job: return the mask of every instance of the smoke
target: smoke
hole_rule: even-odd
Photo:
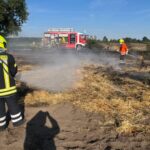
[[[32,86],[37,88],[44,89],[52,91],[60,91],[65,90],[71,87],[77,80],[78,79],[76,71],[79,67],[80,69],[80,62],[77,61],[79,60],[71,55],[63,55],[52,53],[54,54],[48,53],[43,53],[37,58],[34,57],[35,62],[39,63],[38,64],[38,67],[33,68],[33,70],[26,72],[22,73],[21,80],[27,83]],[[30,59],[34,59],[33,58],[30,54]]]
[[[93,53],[86,51],[82,53],[76,53],[75,51],[71,50],[66,51],[60,50],[51,49],[49,50],[44,50],[26,51],[22,51],[17,54],[24,58],[28,62],[35,64],[38,64],[31,71],[23,72],[21,75],[21,81],[25,82],[29,85],[36,88],[49,90],[50,91],[63,91],[72,88],[72,87],[80,78],[77,73],[77,70],[81,68],[81,67],[85,65],[96,64],[111,65],[114,69],[118,69],[118,62],[119,58],[105,53]]]

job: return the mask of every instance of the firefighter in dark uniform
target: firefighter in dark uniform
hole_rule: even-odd
[[[0,131],[2,131],[6,129],[7,127],[7,122],[6,113],[5,102],[7,105],[8,111],[9,111],[12,122],[15,127],[20,125],[24,123],[24,120],[21,111],[17,102],[17,91],[16,87],[15,80],[14,78],[17,72],[17,65],[16,65],[14,57],[10,54],[6,53],[7,48],[6,47],[6,43],[7,43],[4,37],[0,35]]]

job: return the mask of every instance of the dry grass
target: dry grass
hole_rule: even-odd
[[[20,67],[19,68],[19,72],[23,72],[27,71],[32,70],[33,66],[28,64],[29,65],[24,65]]]
[[[150,121],[149,123],[150,115],[150,87],[138,81],[136,81],[127,77],[122,77],[118,76],[115,72],[111,70],[111,68],[107,69],[102,66],[96,66],[92,65],[86,67],[82,70],[82,74],[83,78],[75,85],[74,89],[63,93],[52,93],[44,91],[35,91],[26,95],[25,100],[26,104],[30,105],[43,104],[50,104],[50,103],[54,104],[59,103],[63,101],[70,101],[75,105],[87,111],[93,112],[100,113],[105,116],[106,123],[111,119],[114,123],[116,118],[120,123],[116,130],[119,134],[123,133],[126,134],[136,132],[150,132]]]
[[[68,98],[69,100],[69,96],[71,96],[66,93],[61,94],[63,93],[50,93],[46,91],[33,91],[35,92],[29,93],[27,94],[25,98],[26,105],[32,105],[32,106],[36,105],[34,106],[39,105],[45,104],[43,105],[48,104],[56,104],[67,100]]]

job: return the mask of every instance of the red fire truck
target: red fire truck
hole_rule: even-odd
[[[71,49],[75,49],[79,50],[86,45],[88,36],[85,34],[74,31],[73,28],[52,28],[50,29],[46,32],[44,34],[43,41],[43,45],[47,47],[62,47]]]

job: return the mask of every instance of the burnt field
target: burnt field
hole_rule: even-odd
[[[18,102],[22,107],[26,119],[26,123],[24,126],[17,128],[12,128],[11,122],[6,132],[0,133],[0,149],[5,150],[13,149],[18,150],[29,150],[82,150],[150,150],[150,90],[150,59],[147,57],[141,57],[141,53],[128,55],[126,61],[126,65],[120,65],[119,54],[115,52],[105,51],[92,51],[85,50],[81,52],[77,52],[70,50],[63,51],[61,50],[52,49],[50,50],[32,50],[14,51],[12,52],[16,58],[19,68],[19,72],[17,76],[17,81],[19,98]]]

